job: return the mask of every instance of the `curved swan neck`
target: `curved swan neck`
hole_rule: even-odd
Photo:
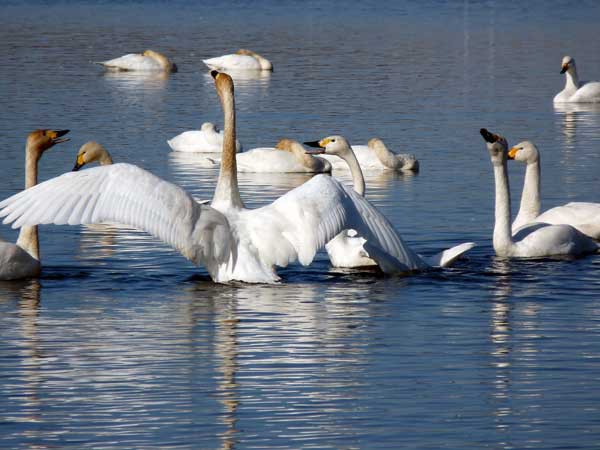
[[[396,155],[392,152],[380,141],[380,142],[371,143],[371,147],[382,164],[386,166],[391,168],[395,168],[398,164],[396,157]]]
[[[112,165],[113,163],[113,161],[111,155],[107,152],[105,150],[105,153],[104,151],[99,159],[99,164],[102,165]]]
[[[213,206],[227,208],[232,207],[242,209],[244,206],[239,193],[237,177],[235,134],[236,123],[235,112],[235,105],[233,89],[223,89],[220,93],[220,97],[224,113],[224,122],[223,139],[222,156],[219,176],[212,202]]]
[[[520,204],[519,211],[515,220],[515,224],[518,224],[517,227],[533,221],[536,217],[540,215],[541,206],[540,193],[540,164],[539,160],[527,163],[523,189]]]
[[[34,258],[38,260],[40,259],[39,250],[39,241],[38,226],[23,226],[20,230],[16,244],[28,253]],[[25,188],[27,189],[36,185],[38,176],[38,163],[40,155],[36,148],[27,143],[26,150],[25,179]]]
[[[359,195],[364,196],[366,187],[363,174],[357,159],[353,151],[350,149],[339,156],[345,160],[348,165],[349,166],[353,181],[354,189]]]
[[[579,83],[577,71],[576,67],[573,65],[567,70],[566,75],[565,90],[571,90],[575,91],[580,88],[579,87]]]
[[[495,193],[495,222],[493,236],[493,246],[495,251],[498,256],[507,256],[513,244],[511,236],[511,224],[510,189],[507,171],[506,159],[502,164],[494,165]]]

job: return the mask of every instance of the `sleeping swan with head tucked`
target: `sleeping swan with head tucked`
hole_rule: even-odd
[[[0,217],[15,227],[48,223],[73,225],[108,222],[121,223],[147,231],[170,245],[195,264],[204,266],[215,282],[225,283],[235,280],[254,283],[272,283],[279,280],[275,268],[298,260],[303,266],[311,263],[317,251],[341,231],[348,228],[354,229],[366,240],[364,247],[385,273],[406,273],[428,267],[421,258],[406,246],[387,219],[364,198],[327,175],[318,175],[302,185],[290,191],[272,203],[257,209],[247,209],[243,204],[238,187],[235,146],[235,109],[233,80],[226,74],[212,71],[216,87],[224,112],[224,140],[219,177],[211,205],[200,204],[181,188],[131,164],[113,164],[65,174],[35,186],[0,202]]]
[[[272,71],[273,67],[270,61],[258,54],[252,51],[244,49],[240,49],[234,54],[229,54],[204,60],[202,61],[210,68],[216,70],[241,70],[253,70]]]
[[[129,54],[113,59],[97,63],[109,70],[122,71],[132,71],[155,72],[159,71],[172,73],[178,71],[177,66],[173,63],[163,54],[150,50],[146,50],[140,54]]]

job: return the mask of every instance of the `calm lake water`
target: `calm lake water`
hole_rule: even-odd
[[[377,135],[396,151],[416,153],[422,165],[419,175],[372,173],[367,176],[367,197],[386,214],[414,249],[427,255],[460,242],[474,241],[479,245],[452,269],[401,278],[332,270],[324,253],[309,268],[293,265],[280,271],[284,282],[278,286],[214,285],[205,272],[144,233],[113,227],[45,227],[40,231],[44,269],[41,279],[0,284],[0,448],[84,448],[285,449],[309,448],[516,449],[600,449],[600,255],[575,260],[507,261],[495,257],[491,243],[493,220],[493,179],[489,157],[478,131],[483,126],[506,135],[511,143],[530,138],[542,151],[542,197],[545,208],[573,200],[600,202],[600,107],[553,108],[552,97],[565,83],[559,67],[563,54],[575,56],[582,79],[600,79],[600,4],[596,1],[469,2],[386,2],[369,0],[337,6],[334,1],[196,2],[106,2],[2,2],[0,86],[0,199],[23,189],[25,135],[38,127],[70,128],[72,141],[48,151],[41,163],[41,179],[48,179],[71,169],[79,146],[90,139],[104,143],[116,160],[135,163],[188,189],[197,198],[211,198],[218,171],[199,167],[195,160],[170,153],[166,140],[207,120],[222,124],[222,114],[212,81],[200,60],[246,47],[268,56],[276,69],[271,76],[236,80],[239,139],[246,148],[272,145],[283,136],[305,141],[341,133],[358,145]],[[147,48],[165,52],[181,70],[168,78],[106,73],[92,63]],[[242,196],[249,206],[263,205],[308,179],[302,175],[240,175]],[[514,209],[517,205],[525,167],[510,164]],[[17,232],[2,225],[1,237],[14,241]]]

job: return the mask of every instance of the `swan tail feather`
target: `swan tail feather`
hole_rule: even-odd
[[[438,267],[442,268],[449,267],[461,256],[469,250],[476,246],[476,244],[472,242],[466,242],[452,247],[430,257],[424,258],[429,265],[433,267]]]

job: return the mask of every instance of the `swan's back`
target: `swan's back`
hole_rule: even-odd
[[[128,54],[117,58],[99,63],[109,69],[127,71],[162,71],[163,69],[159,63],[152,58],[138,54]]]
[[[320,169],[313,169],[307,167],[300,163],[293,153],[269,147],[251,149],[237,155],[237,168],[239,172],[276,173],[313,173],[317,170],[320,172],[331,171],[330,166],[323,164]]]
[[[585,82],[569,99],[570,102],[586,103],[595,103],[600,102],[600,82]]]
[[[514,245],[511,256],[522,257],[542,257],[568,255],[573,256],[579,256],[596,252],[600,249],[600,245],[570,225],[552,225],[544,223],[534,223],[521,228],[513,235]]]
[[[551,224],[568,224],[574,227],[583,233],[597,240],[600,240],[600,203],[576,202],[572,202],[565,205],[552,208],[546,211],[536,218],[535,221]]]
[[[217,70],[221,69],[246,70],[261,70],[261,65],[257,59],[249,55],[229,54],[204,60],[203,61],[208,67]]]
[[[190,130],[182,133],[167,141],[168,144],[173,151],[196,153],[219,153],[222,151],[223,139],[223,135],[222,131],[218,132],[213,130]],[[236,139],[236,150],[238,153],[241,149],[241,144]]]

